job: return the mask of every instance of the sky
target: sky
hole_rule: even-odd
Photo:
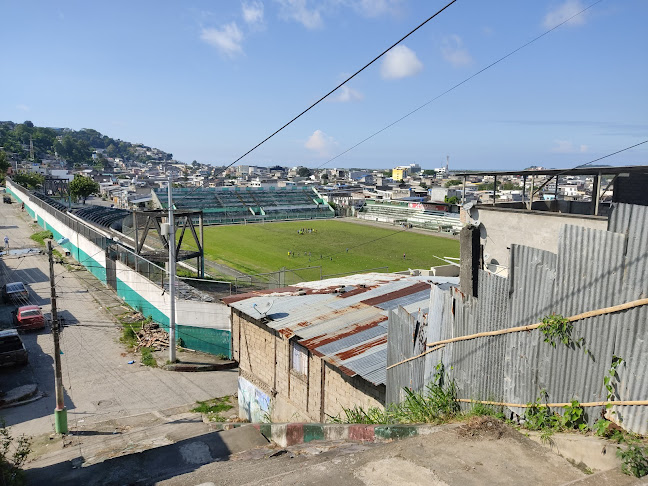
[[[91,128],[114,138],[156,147],[184,162],[230,164],[446,4],[450,0],[305,0],[119,1],[6,1],[0,3],[2,62],[0,70],[0,120],[31,121],[37,126]],[[597,0],[501,0],[494,2],[459,0],[329,97],[238,163],[252,165],[389,168],[418,162],[423,168],[441,167],[448,156],[451,169],[520,169],[533,165],[562,168],[578,165],[648,139],[648,0],[603,0],[574,19],[432,102],[442,93],[591,4]],[[615,165],[648,165],[647,144],[599,162]],[[426,106],[346,153],[339,155],[427,102]]]

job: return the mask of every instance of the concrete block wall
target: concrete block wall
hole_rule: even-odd
[[[176,300],[177,337],[182,339],[187,348],[210,353],[231,356],[231,336],[229,318],[229,309],[223,304],[216,302],[203,302]],[[6,189],[15,199],[25,204],[25,208],[32,218],[44,229],[52,231],[55,239],[68,238],[69,242],[62,246],[69,251],[72,257],[84,266],[99,280],[106,286],[106,259],[105,250],[75,231],[33,202],[30,195],[8,180]],[[168,329],[169,321],[168,311],[169,307],[168,294],[159,286],[121,262],[116,261],[117,279],[117,295],[132,307],[149,316]]]
[[[290,421],[324,421],[343,412],[343,408],[362,407],[366,409],[371,407],[384,408],[385,396],[385,387],[374,385],[359,377],[348,377],[337,368],[325,362],[319,357],[309,353],[307,375],[301,375],[290,369],[290,340],[264,325],[242,314],[238,311],[232,309],[233,357],[239,361],[240,375],[259,389],[261,393],[271,396],[270,418],[275,422]],[[242,404],[241,410],[245,411],[260,408],[254,404]],[[323,367],[325,378],[324,388],[322,385]],[[322,400],[322,387],[324,390],[324,400]]]
[[[325,413],[330,416],[336,416],[343,413],[343,408],[353,408],[357,406],[365,409],[374,408],[384,409],[385,397],[385,389],[384,385],[376,386],[359,377],[350,377],[344,374],[336,368],[326,363],[326,369],[325,398]]]

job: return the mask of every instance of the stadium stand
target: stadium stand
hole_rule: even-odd
[[[86,206],[72,211],[73,214],[85,220],[107,228],[111,228],[121,232],[122,229],[122,223],[124,218],[130,214],[128,210],[95,205],[88,205]]]
[[[63,212],[67,212],[67,206],[56,200],[38,191],[34,191],[32,194],[39,199],[58,210]]]
[[[441,231],[453,233],[458,233],[463,226],[459,218],[459,214],[439,211],[420,209],[408,207],[408,205],[395,202],[376,203],[368,200],[367,204],[357,213],[358,218],[394,224],[405,224],[435,231]]]
[[[201,188],[173,188],[174,205],[177,209],[198,210],[203,210],[204,224],[211,225],[256,222],[279,220],[314,219],[332,218],[335,214],[334,210],[322,199],[320,194],[312,188]],[[167,189],[156,189],[153,194],[156,205],[161,208],[167,208]]]

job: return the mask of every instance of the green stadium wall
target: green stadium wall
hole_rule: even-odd
[[[182,340],[183,347],[216,355],[231,357],[231,329],[229,317],[229,308],[220,302],[204,302],[184,300],[176,300],[176,337]],[[106,254],[105,250],[73,230],[51,214],[32,201],[32,196],[8,179],[6,190],[19,202],[25,204],[25,209],[33,220],[43,229],[51,231],[55,239],[68,238],[69,242],[62,245],[76,261],[80,263],[107,287],[106,262]],[[170,320],[168,314],[169,304],[169,295],[159,286],[121,262],[116,260],[116,293],[125,303],[161,325],[168,332]]]

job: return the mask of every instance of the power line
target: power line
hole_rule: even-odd
[[[511,56],[547,35],[603,1],[604,0],[598,0],[551,28],[515,49],[506,54],[443,92],[404,115],[335,156],[314,169],[318,169],[342,156],[395,125],[437,100],[461,86]]]

